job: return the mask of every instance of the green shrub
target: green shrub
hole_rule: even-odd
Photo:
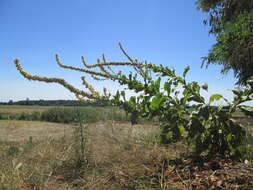
[[[59,108],[52,108],[46,111],[41,114],[41,120],[44,121],[54,122],[67,123],[76,123],[78,117],[82,117],[81,118],[84,123],[90,123],[109,120],[122,121],[126,121],[126,119],[122,110],[118,110],[117,108],[113,108],[107,107],[109,108],[99,107],[83,107],[73,108],[65,107],[67,108],[61,107],[57,107]],[[80,115],[77,114],[80,113]]]
[[[81,116],[84,122],[88,123],[111,120],[118,121],[126,121],[130,120],[126,117],[124,110],[120,109],[116,107],[94,107],[91,106],[87,107],[59,107],[51,108],[41,113],[42,112],[22,113],[18,113],[13,114],[9,113],[0,113],[0,120],[2,119],[17,120],[38,121],[58,122],[61,123],[76,123],[77,121],[77,112],[80,111]]]
[[[208,84],[200,85],[196,82],[187,82],[185,77],[190,67],[184,68],[183,77],[176,75],[175,71],[161,65],[157,66],[152,64],[144,63],[139,63],[140,68],[137,68],[137,74],[133,75],[132,73],[127,76],[121,73],[110,77],[122,85],[126,85],[131,90],[139,94],[132,96],[127,101],[125,97],[125,91],[118,91],[111,101],[115,105],[121,105],[126,111],[132,115],[131,120],[135,124],[138,117],[147,117],[151,118],[158,117],[161,124],[161,143],[166,144],[180,141],[186,139],[190,146],[194,148],[196,154],[200,154],[206,151],[210,155],[232,156],[238,158],[245,156],[246,148],[245,144],[246,138],[245,128],[240,123],[233,119],[233,114],[241,109],[245,114],[253,116],[253,112],[251,107],[243,105],[242,104],[253,99],[253,81],[248,81],[248,86],[243,89],[234,89],[233,92],[235,96],[232,103],[219,94],[213,94],[207,102],[201,94],[201,90],[208,90]],[[221,100],[225,101],[227,105],[211,106],[214,102]],[[138,73],[143,80],[139,80]],[[163,78],[164,83],[161,82]]]

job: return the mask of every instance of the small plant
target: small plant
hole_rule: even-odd
[[[24,152],[29,151],[27,152],[31,151],[34,146],[35,146],[34,141],[32,136],[29,136],[29,137],[25,144],[24,148]]]
[[[20,152],[20,151],[19,147],[15,146],[10,146],[7,151],[8,152],[6,152],[8,156],[15,156],[19,154]]]
[[[88,137],[87,126],[84,126],[83,123],[83,119],[80,110],[77,110],[76,112],[77,116],[77,120],[79,124],[79,125],[75,132],[74,137],[75,140],[74,145],[75,157],[74,155],[75,164],[77,168],[83,167],[88,165],[87,150]]]

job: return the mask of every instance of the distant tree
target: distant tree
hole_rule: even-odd
[[[8,103],[8,105],[13,105],[13,100],[9,100]]]
[[[203,65],[207,66],[210,64],[217,64],[223,66],[221,73],[225,74],[230,70],[234,70],[234,76],[238,79],[236,84],[245,85],[247,80],[253,75],[253,0],[198,0],[197,3],[198,9],[208,13],[210,17],[203,22],[211,27],[209,33],[215,35],[217,41],[209,51],[207,56],[203,60]]]
[[[31,105],[31,103],[29,99],[30,98],[26,98],[25,103],[25,105]]]

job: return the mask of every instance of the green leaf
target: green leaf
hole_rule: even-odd
[[[190,69],[190,67],[188,66],[184,69],[183,73],[183,77],[185,77],[187,73]]]
[[[164,85],[164,91],[165,89],[168,93],[169,95],[171,90],[172,81],[168,81],[170,82],[165,82]]]
[[[161,103],[164,99],[164,95],[163,97],[161,93],[160,93],[155,96],[154,97],[151,102],[151,109],[154,110],[158,109],[159,108]]]
[[[181,127],[180,125],[179,130],[181,134],[181,135],[186,131],[184,127],[182,125]]]
[[[194,96],[189,97],[188,101],[191,102],[189,101],[194,101],[200,103],[205,103],[205,99],[203,97],[196,95],[192,95]]]
[[[234,136],[234,135],[230,133],[226,136],[226,140],[229,142],[231,142],[233,140]]]
[[[124,98],[125,96],[125,91],[121,91],[121,94]]]
[[[129,102],[129,106],[134,107],[136,104],[136,98],[133,96],[131,96]]]
[[[219,101],[222,97],[223,99],[223,96],[219,94],[214,94],[210,97],[209,102],[210,103],[214,102],[214,100]]]
[[[155,86],[157,91],[159,91],[160,87],[161,77],[159,77],[155,82]]]

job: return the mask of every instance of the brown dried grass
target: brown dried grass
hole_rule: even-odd
[[[65,135],[72,134],[73,132],[73,126],[72,126],[68,124],[62,124],[46,122],[32,121],[25,121],[5,120],[0,120],[0,139],[4,141],[20,141],[28,139],[31,135],[34,139],[42,140],[49,137],[55,138],[56,137],[61,137]]]
[[[19,114],[17,113],[27,113],[40,112],[40,113],[54,107],[55,106],[32,106],[16,105],[0,105],[0,113]]]
[[[192,162],[186,157],[182,155],[188,148],[182,143],[172,145],[168,147],[162,147],[156,144],[156,138],[153,134],[158,133],[160,129],[152,124],[147,124],[132,126],[128,123],[116,123],[112,121],[101,123],[90,124],[85,126],[85,133],[88,141],[85,147],[85,156],[88,161],[80,166],[76,165],[76,151],[79,151],[76,141],[80,137],[72,135],[77,126],[72,126],[52,123],[40,122],[8,121],[0,121],[0,189],[7,190],[42,190],[75,190],[79,189],[96,190],[132,190],[136,190],[205,189],[234,189],[251,188],[250,184],[253,178],[248,174],[239,175],[235,178],[230,171],[242,172],[243,170],[235,170],[237,163],[221,160],[212,160],[202,165],[197,162]],[[217,171],[213,169],[214,165],[220,167]],[[245,170],[252,171],[249,164]],[[28,140],[31,135],[34,140]],[[246,165],[240,165],[240,169]],[[240,180],[237,184],[236,179]],[[240,185],[240,181],[244,183]]]

